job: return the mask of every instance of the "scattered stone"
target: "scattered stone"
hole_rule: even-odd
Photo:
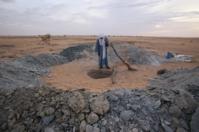
[[[182,109],[186,111],[188,113],[192,113],[196,107],[196,102],[195,101],[189,93],[185,92],[181,92],[180,95],[181,96],[178,96],[175,100],[176,105],[182,110]]]
[[[120,118],[125,121],[129,121],[132,117],[133,115],[132,111],[128,110],[126,111],[122,111],[120,114]]]
[[[100,129],[96,127],[90,126],[92,125],[87,125],[86,128],[86,132],[100,132]]]
[[[46,127],[48,128],[45,128],[44,132],[54,132],[56,131],[52,128],[50,127]]]
[[[25,126],[23,125],[19,125],[15,126],[13,130],[10,132],[24,132],[25,130]]]
[[[179,106],[173,105],[169,108],[170,115],[171,114],[176,117],[177,117],[181,116],[182,112],[181,111],[178,107]]]
[[[172,128],[167,125],[166,124],[162,122],[161,124],[164,129],[165,132],[174,132],[174,130],[172,130]]]
[[[102,115],[107,112],[108,112],[110,106],[108,100],[102,95],[100,96],[98,96],[94,98],[90,105],[92,111],[98,114]]]
[[[85,132],[86,130],[86,124],[87,126],[86,121],[82,121],[79,128],[80,130],[80,132]]]
[[[132,131],[133,132],[139,132],[137,128],[133,128]]]
[[[177,132],[187,132],[184,128],[178,127],[176,131]]]
[[[193,114],[191,122],[191,131],[194,132],[198,132],[199,128],[199,106],[194,114]]]
[[[42,118],[42,121],[43,125],[49,125],[55,118],[55,116],[53,115],[49,116],[46,116]]]
[[[140,120],[138,121],[141,128],[145,131],[150,131],[151,129],[151,127],[148,121],[142,120]]]
[[[62,109],[63,114],[66,116],[70,116],[70,111],[64,108],[65,109]]]
[[[91,112],[87,117],[87,121],[89,124],[93,124],[97,122],[99,119],[98,115],[93,112]]]
[[[45,115],[50,115],[54,114],[55,110],[54,108],[50,107],[48,108],[46,108],[45,111]]]
[[[156,108],[156,109],[160,107],[161,106],[161,102],[162,101],[158,100],[154,103],[154,108]]]
[[[79,121],[81,121],[85,119],[85,116],[82,112],[81,115],[80,113],[78,117]]]
[[[167,69],[161,69],[157,71],[157,75],[161,75],[166,73],[167,71],[168,73]]]
[[[80,112],[85,108],[86,104],[85,100],[83,96],[80,92],[74,92],[71,96],[68,101],[69,106],[74,112],[79,113]]]

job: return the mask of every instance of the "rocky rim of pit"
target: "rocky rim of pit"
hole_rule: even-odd
[[[86,47],[86,48],[77,52],[73,51],[74,49],[67,49],[69,55],[65,55],[65,50],[61,53],[62,55],[55,54],[23,57],[11,62],[2,62],[0,65],[0,114],[0,131],[11,132],[35,131],[38,132],[42,131],[47,132],[62,132],[67,131],[72,132],[76,131],[85,132],[110,132],[108,131],[141,132],[149,131],[156,132],[197,132],[199,128],[198,129],[199,110],[198,106],[199,98],[199,67],[189,70],[183,69],[170,72],[168,71],[153,79],[146,90],[140,90],[120,89],[108,91],[100,94],[91,93],[83,89],[74,91],[64,91],[46,86],[42,86],[38,78],[40,76],[47,73],[50,66],[65,63],[72,61],[73,55],[75,58],[79,58],[91,55],[87,52],[93,48]],[[38,79],[34,83],[33,79]]]

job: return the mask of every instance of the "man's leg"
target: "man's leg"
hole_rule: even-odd
[[[104,60],[105,61],[105,65],[107,69],[111,69],[110,68],[108,64],[108,57],[106,56]]]
[[[97,57],[99,57],[99,67],[100,69],[103,68],[103,64],[102,60],[103,62],[102,57],[101,55]]]

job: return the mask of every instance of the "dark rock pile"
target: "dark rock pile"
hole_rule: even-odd
[[[154,88],[163,89],[178,90],[182,90],[187,91],[192,94],[196,101],[199,102],[199,67],[197,67],[189,70],[183,69],[179,69],[175,71],[168,71],[163,74],[162,75],[155,78],[150,82],[150,88]]]
[[[139,48],[132,44],[125,43],[119,44],[114,44],[115,49],[117,50],[121,57],[128,61],[129,63],[136,64],[140,64],[157,65],[163,63],[163,61],[165,60],[155,53],[147,51],[141,48]],[[63,50],[60,54],[65,57],[67,57],[67,60],[72,61],[75,59],[80,59],[84,57],[91,57],[97,60],[97,56],[93,55],[95,54],[95,45],[90,45],[86,44],[84,45],[80,45],[68,48]],[[115,54],[111,47],[109,47],[108,56],[110,63],[113,64],[116,62],[120,61]]]
[[[84,57],[86,57],[85,51],[86,52],[88,52],[90,54],[94,52],[94,45],[93,45],[84,44],[80,45],[72,47],[67,48],[63,50],[60,54],[61,55],[67,58],[68,61],[70,62],[76,59],[80,59]]]
[[[110,91],[100,94],[91,93],[83,90],[69,91],[56,90],[55,88],[44,87],[40,88],[31,88],[17,89],[11,92],[0,92],[0,131],[15,132],[21,132],[25,131],[36,132],[66,132],[64,131],[73,132],[77,131],[84,132],[129,132],[148,132],[146,131],[155,132],[197,132],[198,128],[199,111],[197,97],[189,91],[185,89],[161,88],[153,86],[146,90],[141,90],[119,89]],[[188,88],[192,82],[187,80],[187,84],[184,83]],[[170,72],[170,74],[176,73],[178,76],[182,72]],[[184,70],[182,73],[186,71],[188,74],[192,70]],[[198,70],[199,68],[195,68],[194,70]],[[162,74],[161,77],[166,75]],[[193,78],[189,78],[191,81]],[[158,82],[161,83],[160,79]]]
[[[20,58],[17,59],[13,61],[6,61],[0,62],[0,90],[13,90],[17,88],[30,87],[39,87],[41,84],[39,77],[47,73],[48,73],[48,68],[51,66],[66,63],[67,61],[68,60],[64,57],[56,54],[40,54],[42,55],[34,56],[27,56]]]

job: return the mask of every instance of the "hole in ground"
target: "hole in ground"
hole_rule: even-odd
[[[111,76],[113,72],[112,70],[102,69],[93,69],[89,71],[88,71],[87,75],[92,78],[94,79],[98,79],[107,78]]]

